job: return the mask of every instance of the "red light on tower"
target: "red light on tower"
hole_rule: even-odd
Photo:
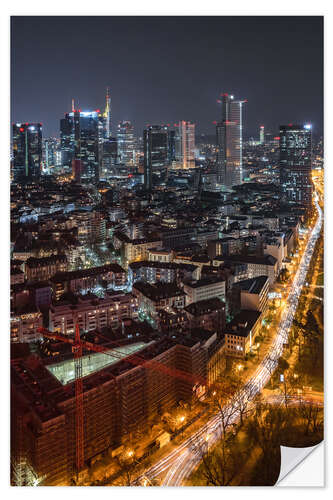
[[[217,124],[217,121],[215,121],[211,122],[215,125]]]
[[[291,123],[289,123],[288,126],[291,127],[294,125]]]
[[[20,132],[24,132],[24,128],[20,127],[19,131],[20,129]]]
[[[100,109],[97,109],[96,112],[99,113],[100,113]]]
[[[280,138],[281,137],[278,136],[274,137],[274,140],[280,140]]]

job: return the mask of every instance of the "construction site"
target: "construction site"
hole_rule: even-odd
[[[53,356],[44,356],[43,351],[31,352],[21,349],[12,356],[11,369],[11,417],[11,454],[12,458],[11,481],[13,485],[59,485],[82,484],[91,464],[102,454],[113,454],[136,430],[145,431],[155,416],[170,410],[180,401],[192,401],[197,389],[204,390],[208,380],[210,385],[222,369],[224,361],[224,341],[215,334],[199,331],[183,338],[137,338],[120,340],[117,344],[104,337],[96,335],[93,342],[81,339],[78,330],[73,340],[43,330],[44,342],[52,346]]]

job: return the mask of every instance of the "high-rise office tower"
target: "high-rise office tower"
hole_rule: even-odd
[[[44,168],[48,169],[59,165],[59,139],[54,137],[51,137],[43,139],[43,160]]]
[[[217,159],[216,158],[217,168],[217,181],[225,187],[229,188],[235,185],[241,184],[243,179],[242,164],[242,131],[243,127],[242,122],[242,108],[246,100],[236,100],[233,95],[223,93],[220,98],[221,108],[221,120],[216,127]]]
[[[151,191],[153,184],[153,178],[158,177],[162,181],[166,179],[169,160],[169,155],[168,134],[169,130],[167,126],[157,126],[150,126],[144,130],[143,140],[144,142],[144,185],[146,190]]]
[[[135,143],[134,136],[134,131],[133,126],[130,121],[121,121],[118,125],[117,135],[118,149],[118,153],[120,160],[120,162],[128,166],[133,166],[134,164]]]
[[[172,162],[176,161],[176,131],[174,130],[169,130],[168,137],[168,162],[170,166],[172,163]]]
[[[71,167],[76,179],[85,182],[98,182],[99,178],[100,146],[100,134],[99,111],[88,111],[84,112],[73,109],[71,113],[66,113],[65,118],[60,121],[61,148],[62,154],[62,166]]]
[[[313,189],[311,177],[312,159],[312,128],[310,124],[302,125],[297,125],[289,124],[280,126],[280,179],[281,195],[287,200],[296,202],[308,207],[312,204],[312,190]]]
[[[117,139],[113,137],[109,137],[109,139],[104,141],[103,146],[103,160],[102,175],[104,179],[110,176],[110,174],[114,173],[114,170],[118,163],[118,154]]]
[[[190,168],[195,166],[195,124],[190,122],[185,121],[181,121],[177,124],[176,135],[176,149],[175,153],[177,162],[180,167],[185,169]]]
[[[66,113],[64,118],[60,120],[60,140],[61,158],[61,162],[63,167],[72,167],[72,161],[74,157],[74,143],[73,120],[73,114],[71,117],[69,113]]]
[[[103,114],[104,122],[104,138],[108,140],[111,135],[111,104],[110,89],[111,88],[107,87],[106,94],[106,102],[105,109]]]
[[[261,145],[265,143],[265,130],[263,125],[261,125],[259,131],[259,141]]]
[[[74,156],[75,160],[79,160],[81,164],[81,173],[80,177],[82,181],[95,183],[99,181],[100,140],[98,115],[99,111],[93,111],[81,112],[79,109],[69,114],[73,116],[74,122]]]
[[[32,180],[37,180],[40,178],[42,162],[42,123],[15,123],[13,126],[13,178],[15,181]]]

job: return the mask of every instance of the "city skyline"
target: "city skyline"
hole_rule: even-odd
[[[10,485],[17,486],[271,486],[280,482],[282,465],[281,445],[301,449],[324,441],[324,144],[322,134],[322,17],[12,17],[12,116],[10,154],[10,329]]]
[[[322,17],[207,17],[203,18],[161,17],[42,17],[29,17],[29,23],[22,17],[12,17],[11,104],[13,122],[43,122],[44,136],[59,136],[59,122],[66,112],[70,112],[72,98],[80,109],[104,109],[106,87],[110,87],[113,128],[123,119],[133,122],[135,135],[140,137],[147,124],[159,124],[187,120],[195,122],[197,134],[215,135],[214,121],[219,119],[219,105],[216,101],[221,92],[232,92],[248,99],[244,117],[244,137],[257,136],[260,124],[264,124],[267,131],[277,132],[282,123],[312,123],[315,135],[322,135]],[[93,44],[85,33],[100,34]],[[126,33],[126,44],[118,43]],[[20,79],[12,78],[14,74],[26,75]],[[107,47],[118,47],[111,52]],[[43,44],[36,43],[41,36]],[[28,57],[33,50],[34,58]],[[143,29],[146,34],[142,40]]]

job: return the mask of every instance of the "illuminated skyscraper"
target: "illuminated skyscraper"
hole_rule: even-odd
[[[312,189],[313,189],[311,177],[312,159],[312,135],[311,130],[312,128],[310,124],[302,125],[296,125],[290,124],[281,126],[280,127],[280,177],[281,195],[287,200],[296,202],[309,207],[312,202]]]
[[[103,178],[108,178],[110,175],[114,174],[115,168],[118,163],[118,156],[117,139],[112,137],[108,138],[110,139],[104,141],[103,146],[103,161],[102,174]]]
[[[81,110],[75,110],[65,115],[65,118],[60,121],[60,127],[62,158],[62,162],[63,166],[71,167],[77,180],[79,179],[84,182],[98,182],[99,178],[100,144],[100,133],[99,110],[82,112]]]
[[[105,125],[105,129],[104,138],[108,140],[111,135],[111,104],[110,89],[111,88],[107,87],[106,97],[106,101],[105,110],[103,114],[104,121]]]
[[[118,147],[118,153],[120,160],[120,162],[128,166],[134,166],[134,152],[135,146],[133,126],[130,121],[121,121],[118,125],[117,137]]]
[[[169,151],[168,136],[169,130],[167,126],[150,126],[144,130],[144,134],[143,138],[144,144],[144,185],[146,190],[150,191],[153,186],[153,177],[157,176],[162,181],[166,179],[167,175],[167,170],[169,162]]]
[[[99,110],[82,112],[79,109],[69,114],[74,118],[74,156],[75,160],[79,160],[81,165],[81,181],[97,183],[99,179],[99,158],[100,154],[99,139],[99,125],[98,116]]]
[[[74,157],[74,144],[73,121],[73,117],[68,113],[66,113],[64,118],[60,120],[60,138],[61,158],[61,162],[63,167],[72,167],[72,161]]]
[[[242,183],[243,179],[242,164],[242,107],[246,100],[235,100],[233,96],[225,93],[220,96],[221,109],[222,113],[221,120],[216,127],[217,159],[217,182],[228,188]]]
[[[24,180],[37,180],[40,178],[42,163],[42,123],[17,123],[13,125],[13,178],[15,181]]]
[[[263,125],[260,126],[259,135],[259,140],[260,144],[264,144],[265,140],[265,130]]]
[[[180,121],[177,125],[175,143],[175,151],[176,161],[181,168],[187,169],[195,166],[195,124],[190,122]]]

